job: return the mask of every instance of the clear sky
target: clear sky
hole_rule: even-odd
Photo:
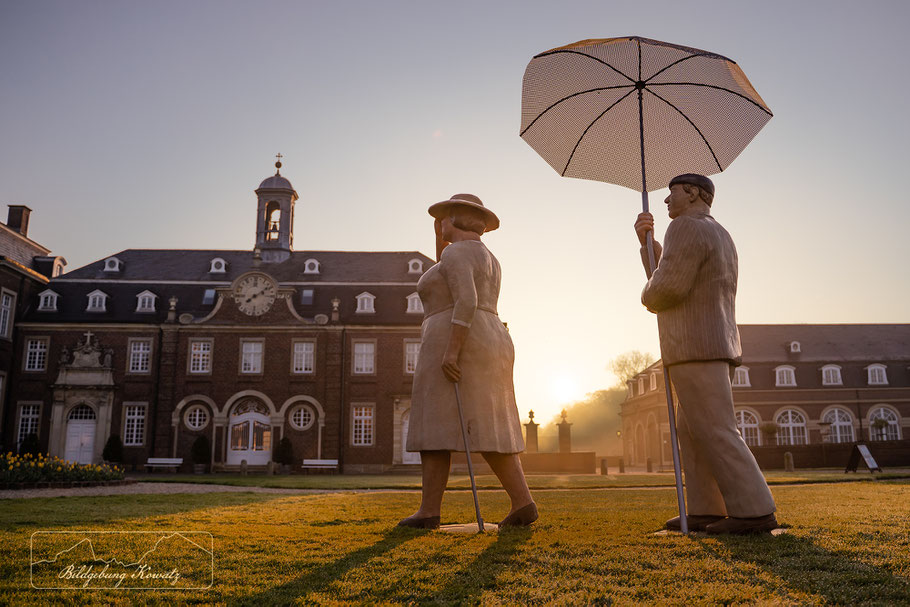
[[[458,192],[477,193],[502,219],[502,228],[483,237],[504,268],[500,312],[516,344],[516,390],[523,419],[533,407],[539,421],[548,420],[566,402],[615,383],[607,362],[632,348],[659,353],[655,318],[639,305],[644,278],[632,225],[640,207],[640,194],[614,185],[561,178],[518,136],[522,77],[528,61],[538,52],[585,38],[638,35],[711,50],[736,60],[776,115],[729,169],[716,177],[715,217],[732,233],[740,253],[739,323],[859,323],[908,321],[910,206],[905,195],[910,125],[907,112],[910,2],[896,1],[632,2],[495,2],[155,1],[0,1],[0,204],[26,204],[34,210],[29,236],[67,258],[71,270],[127,248],[248,249],[254,244],[255,189],[281,151],[287,176],[301,196],[296,208],[296,250],[418,250],[433,255],[432,223],[425,208]],[[662,190],[650,194],[660,240],[667,226]]]

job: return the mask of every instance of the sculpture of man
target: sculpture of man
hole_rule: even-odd
[[[730,235],[710,214],[715,185],[705,175],[683,174],[670,181],[670,194],[665,201],[671,221],[666,233],[663,247],[655,240],[654,251],[658,265],[651,276],[645,244],[647,231],[653,231],[654,221],[650,213],[640,213],[634,226],[642,247],[641,254],[649,279],[642,293],[642,303],[658,317],[662,362],[669,371],[678,397],[678,430],[687,494],[687,521],[689,530],[704,530],[711,534],[742,534],[767,532],[777,527],[774,500],[754,457],[736,428],[731,383],[732,370],[741,360],[741,346],[734,313],[738,270],[737,252]],[[667,522],[667,529],[680,530],[679,516]]]

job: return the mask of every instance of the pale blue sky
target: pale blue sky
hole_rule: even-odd
[[[154,2],[0,1],[0,204],[28,204],[34,211],[30,235],[78,267],[126,248],[252,248],[256,185],[273,171],[274,153],[284,153],[284,172],[300,194],[295,227],[296,249],[433,251],[432,225],[425,207],[458,191],[474,192],[499,214],[503,228],[484,237],[505,270],[500,308],[517,346],[516,384],[522,416],[532,407],[542,421],[560,409],[563,399],[612,384],[608,359],[631,348],[658,352],[656,320],[639,305],[643,275],[631,226],[641,204],[638,193],[612,185],[561,178],[518,137],[522,73],[533,54],[585,38],[640,35],[714,51],[736,60],[776,115],[726,172],[716,176],[715,215],[733,235],[740,253],[739,322],[907,322],[910,212],[904,191],[910,123],[907,116],[910,4],[902,1],[628,2]],[[666,226],[662,191],[651,193],[661,238]]]

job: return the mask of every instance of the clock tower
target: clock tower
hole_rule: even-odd
[[[255,247],[261,251],[262,263],[276,263],[285,261],[291,256],[293,241],[293,221],[294,205],[298,197],[289,180],[280,175],[281,161],[278,153],[279,161],[275,163],[277,173],[263,181],[255,191],[258,198],[256,240]]]

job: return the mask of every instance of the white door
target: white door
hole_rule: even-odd
[[[91,464],[94,445],[95,431],[96,421],[69,421],[67,427],[65,451],[64,459],[82,464]]]
[[[407,441],[409,429],[409,425],[410,411],[408,410],[402,415],[401,432],[402,464],[421,464],[420,452],[410,452],[406,450]]]
[[[272,459],[271,429],[269,417],[257,412],[249,411],[240,415],[232,415],[230,419],[228,452],[227,459],[227,465],[238,465],[245,459],[248,465],[265,465]]]

